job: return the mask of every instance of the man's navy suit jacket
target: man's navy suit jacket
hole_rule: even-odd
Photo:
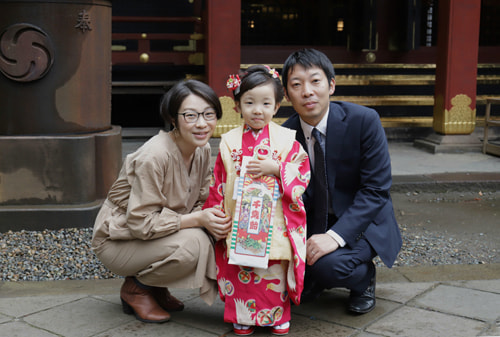
[[[372,109],[351,103],[335,101],[330,103],[330,108],[327,126],[325,153],[330,206],[338,220],[331,228],[343,238],[348,246],[353,247],[360,238],[365,237],[386,265],[392,267],[402,244],[399,228],[395,218],[390,192],[392,181],[390,157],[385,132],[382,126],[377,112]],[[296,138],[307,151],[307,147],[300,123],[300,116],[296,113],[282,125],[297,131]],[[306,211],[315,204],[313,184],[310,184],[303,197]]]

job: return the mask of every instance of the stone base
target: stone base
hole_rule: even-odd
[[[38,136],[0,136],[0,231],[29,229],[38,230],[53,228],[92,226],[103,199],[117,176],[121,165],[121,127],[113,127],[108,131],[85,134]]]
[[[31,231],[50,230],[55,230],[63,228],[83,228],[92,227],[103,201],[102,199],[91,203],[85,204],[59,205],[61,206],[51,205],[36,205],[14,206],[0,206],[0,232],[6,232],[10,230],[16,231],[23,230]]]
[[[433,133],[424,138],[414,140],[414,146],[431,153],[454,153],[477,152],[482,152],[482,143],[478,136],[473,134],[467,135],[442,135],[435,133]]]
[[[385,127],[384,129],[388,142],[413,142],[417,139],[424,138],[428,135],[434,132],[432,128],[426,127]]]

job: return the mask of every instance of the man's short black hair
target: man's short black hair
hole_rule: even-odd
[[[321,68],[324,72],[327,78],[328,82],[335,78],[335,74],[333,66],[331,62],[325,54],[315,49],[302,49],[291,54],[286,60],[283,66],[282,73],[282,82],[285,89],[287,89],[289,70],[294,68],[297,64],[302,66],[306,69],[308,69],[315,66]]]

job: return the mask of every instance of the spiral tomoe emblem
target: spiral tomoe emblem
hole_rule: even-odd
[[[12,25],[0,34],[0,71],[9,79],[20,82],[27,82],[34,81],[43,77],[48,73],[53,63],[53,58],[54,50],[51,42],[47,34],[38,27],[28,24],[23,23]]]

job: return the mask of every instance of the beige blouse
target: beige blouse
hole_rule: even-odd
[[[94,236],[97,241],[109,239],[114,240],[130,240],[134,239],[149,240],[163,237],[178,231],[180,227],[180,216],[201,209],[208,195],[211,174],[210,159],[211,153],[209,144],[201,148],[197,148],[194,155],[190,171],[185,166],[179,149],[168,133],[162,130],[144,144],[135,152],[127,156],[122,167],[118,178],[112,186],[106,198],[117,207],[116,222],[111,219],[95,226],[94,231]]]

